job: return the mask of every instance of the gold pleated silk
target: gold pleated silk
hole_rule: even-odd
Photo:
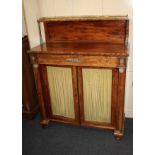
[[[89,69],[83,68],[82,70],[83,80],[83,84],[84,110],[85,120],[87,121],[104,122],[110,123],[111,121],[111,102],[112,80],[112,71],[108,69]],[[59,67],[54,67],[48,66],[47,68],[47,72],[49,87],[51,102],[52,111],[54,115],[65,116],[63,117],[71,118],[75,119],[74,104],[73,90],[72,79],[72,75],[71,68]]]
[[[52,110],[54,115],[65,116],[63,117],[71,118],[75,119],[74,104],[73,90],[72,79],[72,75],[71,68],[59,67],[55,67],[47,66],[47,72],[49,87],[51,102]]]
[[[105,122],[110,123],[111,121],[111,94],[112,88],[112,70],[106,69],[84,69],[86,68],[82,69],[83,79],[83,85],[84,109],[84,113],[85,119],[86,121]]]

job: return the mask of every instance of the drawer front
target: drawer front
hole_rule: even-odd
[[[68,55],[38,55],[37,58],[37,63],[40,64],[58,65],[64,65],[81,66],[87,66],[104,67],[112,67],[110,68],[118,67],[119,62],[118,59],[119,58],[113,57],[95,56],[84,56]]]

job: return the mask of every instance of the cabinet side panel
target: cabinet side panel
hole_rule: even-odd
[[[112,70],[106,69],[82,69],[83,79],[83,84],[84,102],[84,116],[86,121],[104,122],[111,123],[111,98],[112,92]]]
[[[72,75],[71,68],[57,67],[55,67],[47,66],[47,72],[49,87],[51,102],[52,109],[53,115],[65,116],[64,117],[75,119],[74,104],[73,90],[72,79]]]

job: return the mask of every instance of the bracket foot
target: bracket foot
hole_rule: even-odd
[[[48,118],[47,120],[42,120],[40,123],[42,127],[43,128],[44,128],[48,127],[49,123],[49,122]]]
[[[114,135],[116,139],[117,140],[121,140],[124,134],[123,135],[123,131],[118,130],[114,130]]]

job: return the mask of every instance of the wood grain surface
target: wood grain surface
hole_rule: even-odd
[[[126,28],[125,30],[126,21],[124,20],[104,20],[102,21],[59,21],[53,22],[49,21],[44,22],[44,25],[46,40],[47,43],[67,41],[79,42],[85,42],[89,41],[94,42],[92,41],[98,42],[96,41],[107,43],[115,43],[122,44],[125,42],[125,38]]]
[[[121,57],[128,56],[127,49],[128,47],[123,44],[107,44],[100,42],[89,42],[85,43],[79,42],[59,42],[60,43],[55,43],[51,44],[47,43],[44,43],[33,48],[28,52],[36,54],[38,53],[47,54],[59,54],[63,55],[67,54],[74,55],[91,55],[96,56],[94,55],[111,56],[117,56]]]

